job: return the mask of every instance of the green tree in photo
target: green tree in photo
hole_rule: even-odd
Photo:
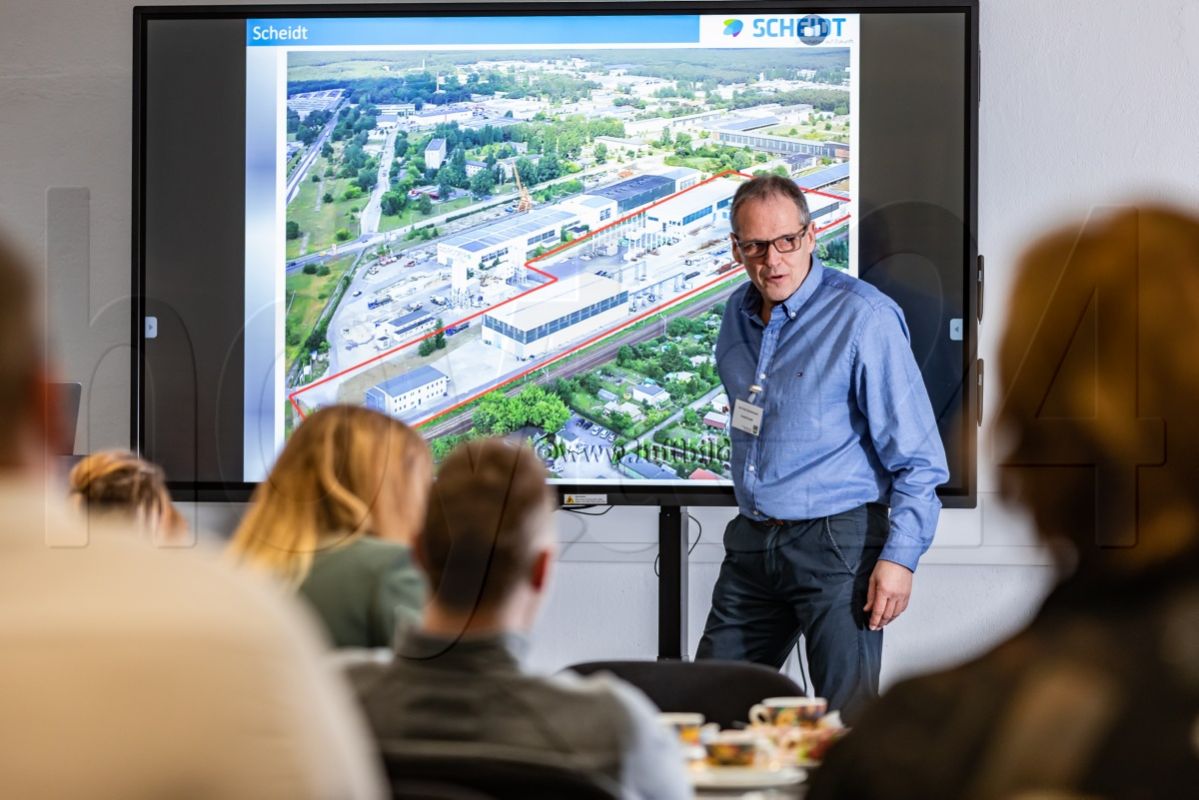
[[[294,240],[300,238],[301,232],[298,222],[289,219],[286,223],[286,238],[289,240]]]
[[[390,191],[383,194],[380,202],[380,206],[382,214],[390,216],[394,216],[399,214],[408,206],[408,201],[406,193],[399,191]]]
[[[520,426],[529,425],[536,426],[546,433],[552,433],[562,429],[570,415],[570,410],[559,397],[546,391],[542,387],[534,386],[524,390],[519,397],[522,412]]]
[[[610,425],[616,431],[628,435],[633,425],[632,417],[627,413],[620,411],[616,411],[609,414]]]
[[[433,207],[431,198],[426,194],[422,193],[417,203],[417,207],[420,213],[425,216],[429,216],[432,212]]]
[[[689,361],[682,355],[677,346],[672,344],[665,347],[659,358],[659,364],[665,372],[676,372],[685,370],[689,365]]]
[[[470,182],[470,190],[475,197],[480,199],[490,195],[494,191],[495,185],[495,177],[493,172],[488,169],[482,169],[474,175]]]
[[[481,434],[503,436],[519,428],[521,421],[518,416],[517,409],[513,408],[514,404],[501,392],[494,392],[485,396],[474,410],[472,418],[475,427]]]
[[[364,192],[368,191],[374,187],[377,182],[377,178],[376,169],[368,166],[360,169],[357,175],[356,182],[357,186]]]

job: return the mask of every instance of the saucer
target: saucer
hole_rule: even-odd
[[[785,767],[778,769],[769,769],[757,767],[708,767],[704,769],[693,770],[690,774],[692,785],[698,789],[741,788],[747,789],[756,788],[777,788],[795,785],[803,782],[808,775],[804,770],[793,767]]]

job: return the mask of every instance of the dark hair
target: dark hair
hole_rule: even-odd
[[[546,470],[530,448],[494,437],[460,444],[442,463],[430,495],[424,533],[420,540],[422,561],[428,573],[436,603],[450,610],[464,612],[481,607],[490,609],[510,596],[534,561],[544,516],[553,506],[553,498],[546,481]]]
[[[753,178],[739,186],[732,201],[730,212],[730,224],[734,235],[738,229],[737,219],[739,210],[746,203],[771,197],[783,197],[790,200],[796,205],[802,224],[807,225],[810,221],[810,213],[804,194],[792,179],[776,175],[766,175]]]
[[[29,421],[29,415],[38,400],[34,395],[35,382],[43,360],[43,352],[37,308],[36,282],[25,260],[0,236],[0,462],[12,462],[18,458],[15,448],[20,439],[19,432]]]
[[[1082,570],[1104,565],[1117,555],[1125,566],[1147,564],[1196,546],[1199,503],[1194,477],[1199,474],[1199,421],[1193,409],[1199,383],[1194,354],[1199,343],[1199,218],[1162,207],[1126,210],[1060,229],[1038,242],[1023,256],[999,352],[1003,399],[996,425],[996,450],[1004,494],[1031,510],[1039,535],[1049,543],[1072,543]]]

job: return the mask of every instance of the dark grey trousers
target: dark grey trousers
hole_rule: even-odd
[[[745,660],[781,668],[802,633],[805,638],[807,655],[815,694],[828,698],[830,710],[839,709],[846,723],[852,725],[866,705],[877,696],[883,633],[867,629],[868,616],[864,612],[869,579],[889,530],[888,508],[871,503],[834,516],[779,524],[758,523],[738,514],[729,524],[724,535],[725,557],[713,592],[712,607],[695,658]]]

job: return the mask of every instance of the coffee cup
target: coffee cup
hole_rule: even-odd
[[[700,713],[693,713],[680,712],[676,713],[660,713],[657,717],[660,723],[674,730],[681,743],[686,746],[695,746],[700,744],[701,731],[705,722],[705,716]]]
[[[823,698],[815,698],[803,696],[768,698],[750,708],[749,718],[754,725],[781,728],[785,728],[815,724],[827,711],[827,700]]]
[[[720,732],[705,738],[703,744],[709,765],[719,767],[740,767],[751,766],[755,763],[758,753],[758,737],[753,731],[729,730]]]

